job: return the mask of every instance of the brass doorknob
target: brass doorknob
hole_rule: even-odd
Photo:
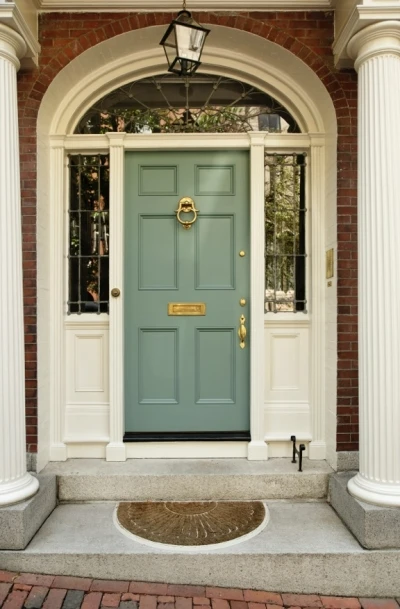
[[[112,297],[116,298],[120,296],[120,289],[116,288],[113,288],[111,291],[111,293]]]

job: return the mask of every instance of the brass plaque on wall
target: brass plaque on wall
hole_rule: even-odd
[[[168,303],[168,316],[202,316],[206,315],[206,303]]]
[[[332,248],[326,251],[326,279],[331,279],[334,275],[334,249]]]

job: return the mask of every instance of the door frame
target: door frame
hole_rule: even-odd
[[[117,133],[102,135],[84,135],[50,136],[50,188],[53,202],[51,222],[54,239],[51,249],[55,253],[59,248],[57,235],[65,234],[64,214],[68,180],[65,157],[67,153],[110,153],[110,206],[113,211],[110,223],[110,288],[121,287],[121,298],[111,298],[109,313],[109,378],[110,392],[109,415],[109,437],[106,449],[106,461],[123,461],[129,458],[211,458],[242,457],[252,460],[268,460],[268,446],[265,428],[264,381],[265,374],[264,251],[264,151],[279,152],[307,152],[310,156],[308,183],[308,200],[314,202],[309,229],[312,236],[309,271],[310,314],[303,318],[312,321],[310,369],[314,371],[310,389],[310,404],[312,411],[312,427],[310,437],[301,439],[310,440],[309,456],[314,459],[325,458],[324,425],[324,381],[325,355],[323,290],[324,286],[324,209],[322,203],[325,191],[325,137],[320,134],[268,134],[261,131],[242,134],[156,134],[148,135]],[[159,150],[185,150],[240,149],[250,150],[250,301],[251,305],[250,344],[250,442],[200,442],[124,443],[123,346],[123,256],[124,168],[126,151],[145,151],[155,148]],[[69,453],[64,438],[65,397],[62,382],[55,393],[50,460],[65,460]],[[59,371],[59,378],[63,377],[64,358],[62,349],[64,328],[62,319],[51,316],[58,349],[54,348],[53,371]],[[52,298],[60,303],[65,302],[66,282],[60,282],[61,271],[60,258],[54,255],[51,259],[53,285],[57,285]]]
[[[238,149],[248,149],[250,153],[250,299],[251,306],[250,343],[250,429],[251,439],[249,443],[225,442],[124,443],[122,439],[124,434],[123,323],[123,298],[110,298],[110,441],[106,448],[106,460],[111,461],[123,461],[127,458],[162,457],[178,458],[201,457],[246,457],[251,460],[267,460],[269,447],[265,441],[264,416],[264,385],[265,363],[264,324],[264,152],[268,137],[268,148],[305,151],[310,145],[310,137],[305,135],[281,135],[276,138],[264,133],[253,132],[246,134],[168,134],[141,136],[118,133],[107,134],[110,151],[110,204],[113,211],[113,220],[110,224],[110,288],[123,286],[123,250],[122,227],[124,203],[124,163],[126,151],[142,151],[155,148],[159,150]]]

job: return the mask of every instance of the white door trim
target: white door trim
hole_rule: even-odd
[[[264,372],[265,368],[264,319],[264,156],[265,146],[274,151],[306,151],[310,146],[310,136],[302,134],[271,135],[259,132],[245,134],[183,134],[135,135],[120,133],[112,133],[105,135],[52,137],[51,153],[52,181],[61,210],[64,205],[64,191],[63,180],[56,176],[64,175],[64,152],[110,152],[110,205],[112,212],[110,223],[110,289],[117,286],[122,290],[119,298],[110,298],[109,332],[110,336],[109,370],[110,378],[110,406],[109,411],[110,439],[106,449],[106,460],[111,461],[123,461],[128,457],[146,458],[211,457],[247,457],[252,460],[264,460],[268,458],[268,446],[265,440],[264,417]],[[250,260],[251,292],[251,323],[250,418],[251,440],[249,444],[235,442],[163,443],[124,443],[123,344],[123,259],[124,159],[125,151],[140,151],[155,147],[159,150],[196,149],[248,149],[250,153],[250,207],[251,253]],[[64,413],[61,382],[58,398],[54,400],[54,422],[51,446],[51,460],[65,460],[67,455],[66,447],[62,440],[63,419]],[[53,370],[63,368],[62,350],[55,348],[64,342],[59,337],[61,326],[54,318]],[[321,401],[314,398],[321,395],[323,379],[318,374],[313,386],[314,397],[312,404],[320,410]],[[51,261],[53,282],[60,283],[59,256],[51,255]],[[53,213],[51,234],[58,235],[63,231],[59,214]],[[323,440],[321,424],[323,413],[315,415],[314,438]],[[318,360],[322,358],[321,333],[315,333],[314,345]],[[314,259],[322,258],[316,254],[321,246],[318,240],[313,240]],[[323,144],[324,138],[318,137],[312,140],[320,148]],[[61,304],[62,299],[59,286],[54,291]],[[317,180],[320,184],[318,192],[323,192],[323,182]],[[317,277],[313,277],[310,283],[318,285]],[[314,299],[315,305],[319,292],[318,288]],[[317,228],[322,229],[321,219]],[[318,164],[318,171],[324,172]],[[59,310],[54,302],[54,310]],[[54,243],[59,243],[56,236]]]

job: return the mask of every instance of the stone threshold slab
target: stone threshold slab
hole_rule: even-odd
[[[270,523],[258,536],[237,545],[202,553],[158,550],[127,538],[118,531],[113,522],[114,502],[59,505],[42,527],[24,552],[0,552],[0,565],[2,569],[97,578],[161,582],[256,589],[269,589],[274,591],[313,594],[387,597],[400,595],[400,551],[394,550],[369,551],[362,548],[328,504],[321,502],[296,502],[277,501],[269,503]]]
[[[298,464],[292,464],[290,459],[271,459],[265,462],[248,461],[247,459],[220,459],[184,460],[132,459],[122,463],[108,462],[97,459],[72,459],[62,463],[51,463],[42,471],[57,475],[60,501],[131,500],[212,500],[319,499],[327,497],[329,475],[334,472],[325,461],[312,461],[306,458],[303,462],[303,472],[298,472]]]

